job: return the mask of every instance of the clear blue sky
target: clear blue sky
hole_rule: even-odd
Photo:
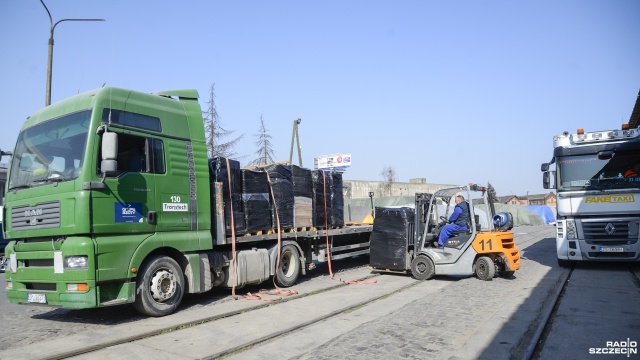
[[[581,127],[588,131],[616,128],[628,120],[640,87],[640,0],[492,1],[205,1],[45,0],[55,22],[64,18],[106,18],[106,22],[63,22],[56,27],[53,66],[52,103],[105,84],[148,92],[185,88],[197,88],[205,108],[211,84],[215,83],[217,109],[225,128],[245,137],[235,151],[247,161],[254,158],[255,140],[261,114],[272,137],[277,160],[288,160],[293,119],[301,118],[300,131],[304,167],[312,168],[314,156],[335,153],[352,153],[353,164],[344,177],[353,180],[381,180],[382,167],[393,166],[399,182],[422,177],[433,183],[462,184],[470,182],[492,183],[500,195],[542,193],[540,164],[552,158],[552,136]],[[2,119],[0,148],[12,150],[24,118],[44,106],[49,18],[39,0],[4,0],[0,2],[0,112]]]

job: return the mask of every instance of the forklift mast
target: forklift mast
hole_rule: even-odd
[[[425,231],[428,225],[429,221],[427,218],[429,211],[429,205],[431,201],[432,194],[426,193],[415,193],[415,205],[414,238],[416,241],[416,249],[420,249],[423,247],[424,237]]]

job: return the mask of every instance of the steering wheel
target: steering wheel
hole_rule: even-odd
[[[439,217],[442,222],[445,223],[449,221],[443,216],[441,216]]]

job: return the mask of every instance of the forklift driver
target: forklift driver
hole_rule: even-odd
[[[457,195],[455,199],[456,205],[452,214],[449,219],[449,223],[445,225],[441,230],[439,235],[438,244],[440,246],[444,246],[446,242],[451,236],[455,232],[464,231],[468,230],[467,222],[468,222],[470,213],[469,210],[469,206],[462,195]]]

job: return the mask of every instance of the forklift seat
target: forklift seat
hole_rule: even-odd
[[[471,234],[472,232],[472,224],[469,218],[467,221],[467,230],[456,231],[452,233],[452,237],[461,234]],[[479,215],[474,215],[474,217],[476,225],[476,231],[480,231],[481,227],[479,221]]]

